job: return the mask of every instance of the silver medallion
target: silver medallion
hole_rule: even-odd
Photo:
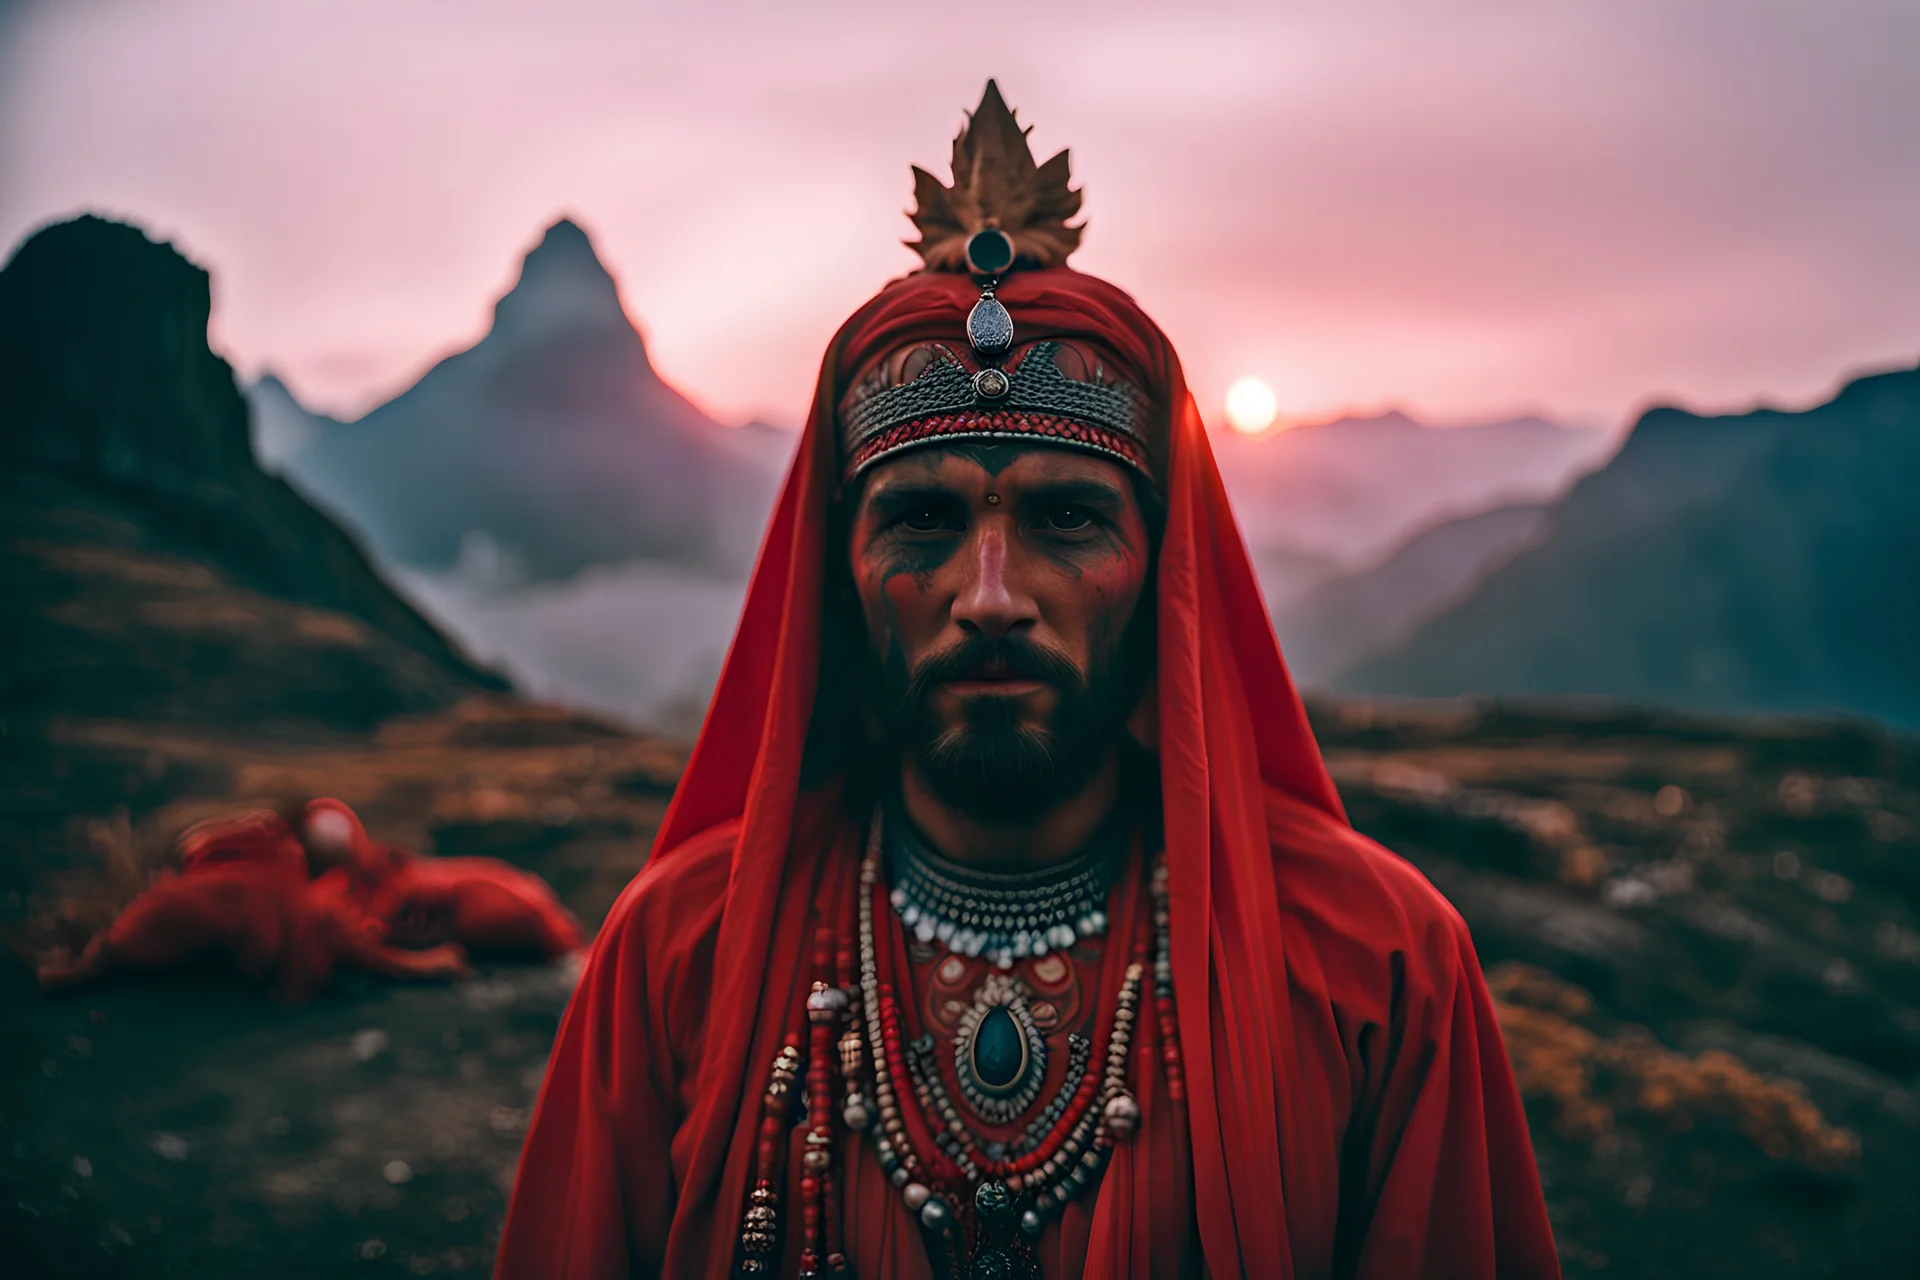
[[[1009,311],[994,296],[991,290],[985,290],[970,312],[966,322],[966,332],[969,341],[976,351],[984,357],[997,358],[1006,354],[1013,347],[1014,327]]]

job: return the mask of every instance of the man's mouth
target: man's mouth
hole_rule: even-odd
[[[1018,697],[1037,692],[1046,686],[1044,682],[1001,663],[978,665],[960,678],[945,682],[945,687],[950,693],[960,697],[991,696]]]
[[[996,679],[973,679],[948,682],[945,687],[948,692],[960,697],[992,696],[1019,697],[1038,692],[1045,687],[1043,682],[1027,678],[1008,677]]]

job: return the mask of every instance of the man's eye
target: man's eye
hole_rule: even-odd
[[[1048,512],[1045,518],[1045,524],[1051,530],[1063,532],[1077,532],[1086,529],[1092,522],[1091,514],[1086,509],[1070,507],[1057,507]]]
[[[946,522],[946,513],[934,507],[922,507],[907,510],[898,520],[903,527],[918,532],[929,532],[936,531],[944,527]]]

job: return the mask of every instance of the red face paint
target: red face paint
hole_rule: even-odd
[[[884,661],[901,663],[908,672],[978,636],[994,639],[1012,635],[1065,657],[1085,676],[1093,663],[1125,630],[1144,591],[1150,566],[1148,534],[1129,476],[1121,465],[1061,448],[969,445],[919,451],[894,458],[875,469],[863,489],[851,532],[849,558],[871,640]],[[1018,698],[1025,721],[1043,725],[1058,699],[1052,685],[985,668],[941,685],[934,696],[934,709],[947,724],[961,719],[967,698],[986,696]]]

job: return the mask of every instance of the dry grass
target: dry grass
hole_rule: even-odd
[[[1675,1131],[1711,1124],[1729,1124],[1770,1157],[1825,1171],[1843,1167],[1860,1153],[1858,1136],[1828,1124],[1799,1081],[1760,1076],[1727,1052],[1709,1051],[1693,1057],[1665,1048],[1642,1028],[1629,1027],[1608,1038],[1580,1024],[1594,1012],[1587,993],[1533,966],[1506,963],[1488,973],[1500,1024],[1522,1094],[1549,1100],[1555,1129],[1566,1138],[1590,1143],[1600,1153],[1614,1145],[1616,1121],[1623,1115],[1637,1113],[1658,1119]]]
[[[530,839],[545,861],[535,868],[585,867],[589,876],[568,898],[583,919],[596,920],[642,862],[686,758],[683,747],[632,734],[564,709],[483,696],[469,699],[443,713],[391,721],[374,738],[300,744],[120,721],[71,721],[55,727],[61,745],[146,762],[150,773],[181,765],[226,783],[197,788],[131,820],[123,808],[102,817],[79,815],[68,823],[69,869],[50,873],[37,888],[23,922],[9,940],[30,962],[80,945],[165,867],[172,837],[194,821],[242,808],[275,807],[327,794],[354,806],[376,839],[425,853],[435,852],[435,833],[492,826]],[[487,851],[515,857],[512,847]]]

